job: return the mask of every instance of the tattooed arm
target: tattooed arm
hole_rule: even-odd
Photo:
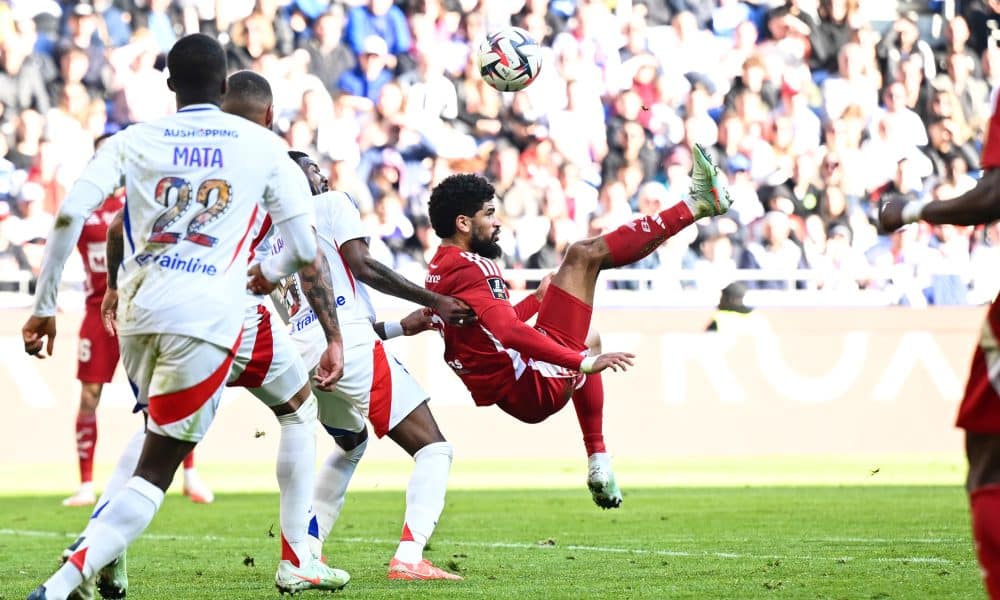
[[[324,252],[320,251],[313,262],[301,268],[298,274],[302,292],[316,315],[327,341],[327,349],[321,357],[314,379],[319,389],[326,391],[332,391],[334,385],[343,375],[344,367],[343,344],[336,309],[336,302],[329,265]]]
[[[475,318],[474,313],[462,300],[437,294],[415,284],[380,262],[370,255],[367,243],[362,239],[352,239],[341,245],[340,250],[350,270],[358,280],[383,293],[410,301],[433,309],[446,321],[452,324],[470,324]]]
[[[341,341],[341,333],[336,310],[336,300],[329,265],[324,253],[320,252],[312,263],[302,268],[298,273],[301,285],[301,291],[317,316],[320,325],[328,342]]]

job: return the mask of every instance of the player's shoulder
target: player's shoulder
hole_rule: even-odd
[[[330,209],[337,210],[350,209],[357,210],[358,206],[351,196],[344,192],[336,190],[331,190],[314,196],[314,200],[318,206],[322,206]]]

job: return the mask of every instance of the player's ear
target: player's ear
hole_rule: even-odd
[[[223,97],[225,96],[228,89],[228,82],[226,78],[221,79],[220,88],[220,96]]]
[[[173,83],[172,78],[168,77],[166,81],[169,90],[173,92],[176,91]]]
[[[463,233],[469,233],[471,230],[471,218],[465,215],[459,214],[456,218],[456,230]]]
[[[269,104],[266,111],[265,120],[265,124],[267,128],[271,128],[273,124],[274,108],[273,104]]]

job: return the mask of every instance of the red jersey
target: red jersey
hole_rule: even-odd
[[[493,261],[454,246],[441,246],[431,261],[425,283],[426,288],[439,294],[456,297],[468,304],[476,313],[478,320],[474,325],[462,327],[452,326],[435,319],[445,340],[445,361],[461,379],[470,392],[476,404],[481,406],[493,404],[505,398],[513,385],[532,363],[546,363],[553,368],[565,371],[567,377],[578,371],[583,357],[581,353],[560,345],[540,331],[523,323],[537,312],[538,303],[532,295],[515,307],[510,304],[508,289],[499,266]]]
[[[107,287],[106,241],[109,225],[124,205],[124,187],[120,189],[106,199],[103,205],[86,219],[81,235],[77,242],[77,247],[82,259],[86,273],[85,288],[87,308],[95,306],[99,307]]]
[[[1000,434],[1000,374],[1000,298],[999,294],[989,308],[973,358],[965,392],[957,421],[958,426],[969,431],[988,434]],[[994,93],[993,100],[994,108],[982,153],[982,169],[991,169],[1000,167],[1000,113],[997,109],[997,97]]]

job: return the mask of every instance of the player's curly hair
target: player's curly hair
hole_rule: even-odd
[[[488,180],[481,176],[469,173],[451,175],[440,182],[432,191],[429,203],[429,215],[432,227],[437,235],[443,239],[453,236],[456,232],[455,221],[458,215],[472,216],[482,208],[483,204],[494,198],[495,188]]]

